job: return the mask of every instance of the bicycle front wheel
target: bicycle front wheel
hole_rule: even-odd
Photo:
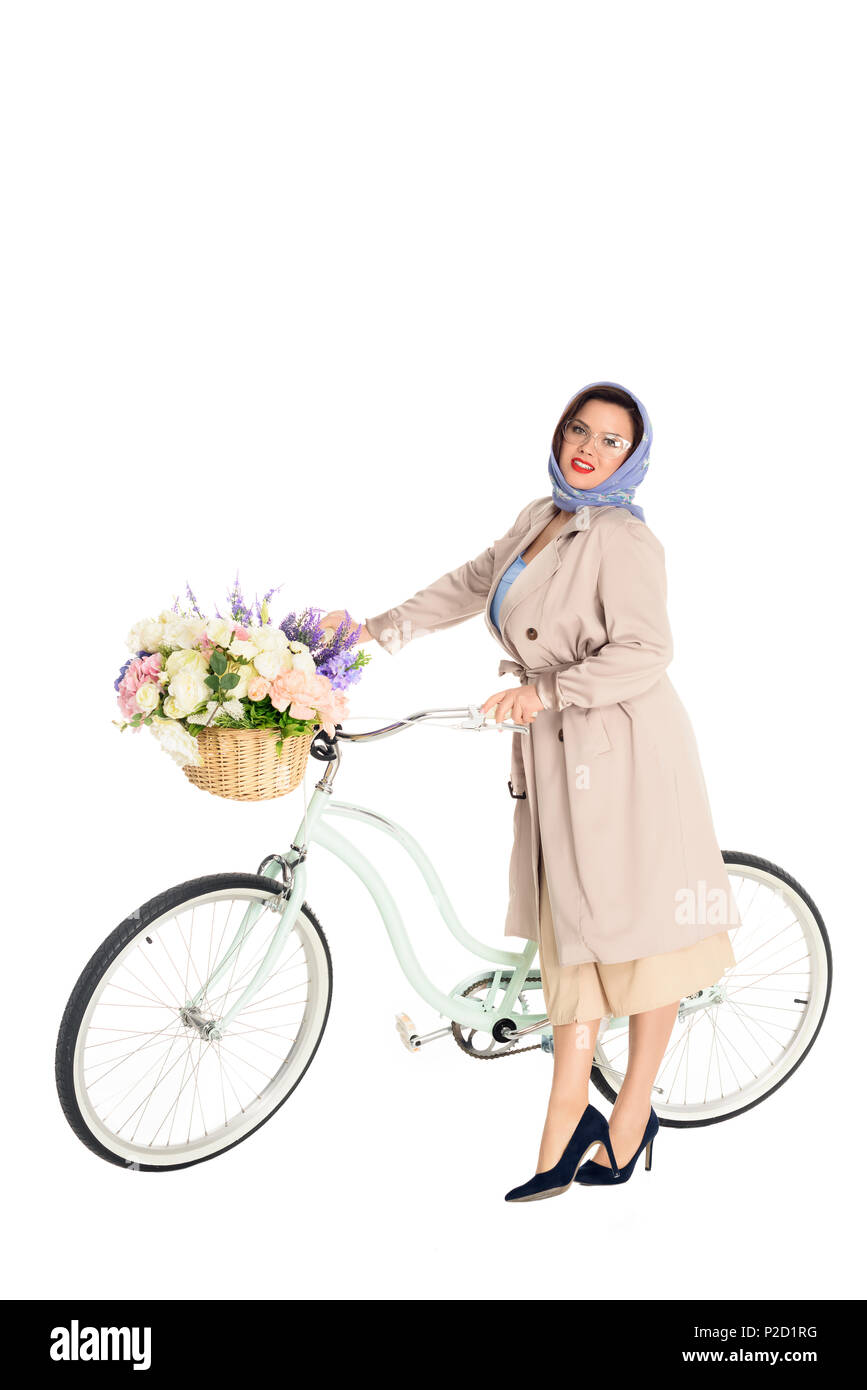
[[[212,1158],[248,1138],[286,1101],[309,1067],[323,1034],[331,1003],[332,967],[327,941],[314,914],[304,903],[261,984],[220,1035],[209,1037],[210,1024],[226,1015],[260,969],[281,918],[273,911],[281,888],[269,877],[238,873],[199,878],[164,892],[127,917],[95,952],[73,989],[61,1022],[56,1051],[56,1081],[61,1105],[73,1130],[89,1149],[113,1164],[152,1172],[181,1168]]]

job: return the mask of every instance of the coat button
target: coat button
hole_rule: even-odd
[[[563,730],[562,727],[558,732],[558,738],[560,742],[564,741],[564,737]]]
[[[531,640],[535,640],[538,635],[536,628],[531,627],[526,630],[526,637]]]

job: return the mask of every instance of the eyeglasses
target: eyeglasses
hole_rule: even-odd
[[[594,432],[578,418],[562,424],[561,429],[562,436],[571,444],[583,446],[592,438],[601,456],[610,459],[622,456],[631,446],[632,442],[616,434],[609,432]]]

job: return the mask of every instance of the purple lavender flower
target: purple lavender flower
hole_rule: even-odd
[[[247,605],[241,590],[238,571],[233,586],[228,593],[228,599],[230,607],[230,615],[233,621],[245,626],[249,623],[252,610]]]
[[[347,614],[330,639],[326,638],[320,619],[325,609],[308,607],[300,613],[290,613],[279,626],[290,641],[304,642],[310,650],[318,673],[331,674],[322,669],[328,661],[350,651],[356,644],[363,624],[354,625]]]
[[[334,655],[327,657],[317,668],[317,673],[328,677],[333,687],[339,689],[345,689],[359,681],[362,673],[363,667],[357,664],[359,655],[345,650]]]
[[[201,612],[196,599],[191,589],[189,582],[186,583],[186,591],[192,607],[192,610],[200,619],[205,620],[205,615]]]

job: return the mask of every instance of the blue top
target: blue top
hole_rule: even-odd
[[[506,592],[521,570],[527,567],[522,556],[518,555],[505,572],[500,580],[495,593],[491,609],[491,620],[500,632],[500,627],[498,619],[501,605]]]

